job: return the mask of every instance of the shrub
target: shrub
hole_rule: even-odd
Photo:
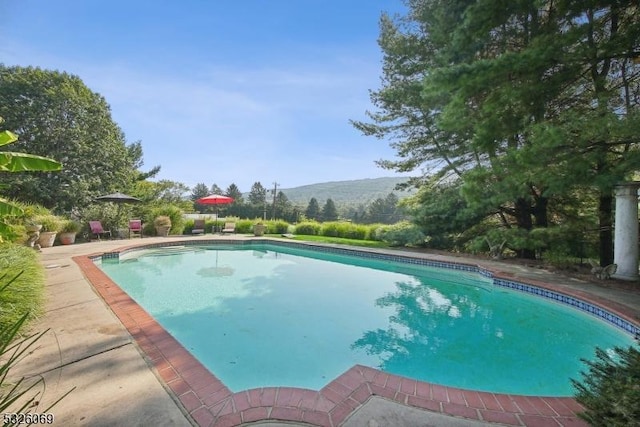
[[[254,220],[245,219],[241,220],[236,221],[236,227],[235,229],[237,234],[247,234],[252,232],[252,228],[254,224],[257,220]]]
[[[367,239],[369,232],[369,227],[362,225],[353,224],[349,224],[345,228],[342,237],[353,239],[363,240]]]
[[[334,222],[327,222],[322,224],[319,234],[323,236],[332,237],[341,237],[340,234],[339,227],[338,223]]]
[[[170,234],[174,235],[177,234],[182,234],[185,226],[185,221],[182,210],[179,207],[171,205],[167,205],[159,208],[156,208],[151,211],[148,218],[145,218],[144,222],[149,223],[153,223],[155,219],[160,216],[166,216],[170,218],[171,225]],[[146,235],[147,227],[144,228],[145,233]],[[152,228],[153,231],[153,225]]]
[[[311,221],[308,221],[299,223],[295,226],[294,233],[300,235],[318,235],[321,227],[319,223]]]
[[[58,232],[62,229],[63,221],[61,218],[54,215],[41,215],[34,218],[33,221],[43,226],[42,227],[41,232]]]
[[[289,228],[289,224],[286,221],[278,220],[270,223],[269,228],[269,230],[273,230],[273,233],[278,234],[282,234],[287,233]]]
[[[77,221],[73,220],[64,220],[62,224],[60,231],[66,233],[77,233],[80,231],[81,227],[79,223]]]
[[[415,246],[423,244],[425,240],[425,236],[418,226],[407,221],[402,221],[398,223],[387,227],[380,227],[379,230],[381,240],[388,243],[392,246]]]
[[[612,356],[600,348],[596,348],[596,360],[592,361],[582,360],[589,368],[587,373],[582,372],[583,383],[572,379],[573,384],[577,391],[576,400],[587,409],[578,415],[593,426],[611,427],[634,426],[639,425],[640,415],[640,351],[632,346],[627,349],[616,347]]]

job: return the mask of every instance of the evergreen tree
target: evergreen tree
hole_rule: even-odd
[[[191,192],[190,199],[195,202],[198,199],[206,196],[210,194],[209,191],[208,187],[203,183],[197,183],[193,188]]]
[[[322,209],[321,217],[322,221],[334,221],[338,219],[338,215],[336,207],[332,199],[328,198],[326,202]]]
[[[275,201],[275,218],[286,220],[284,221],[294,222],[296,219],[293,213],[293,206],[286,195],[282,191],[278,191]]]
[[[307,207],[305,213],[306,218],[310,220],[320,220],[320,207],[316,198],[311,198]]]
[[[216,184],[215,183],[211,185],[210,193],[208,194],[213,194],[224,195],[224,193],[222,189]]]
[[[261,218],[266,215],[266,211],[267,199],[266,201],[267,192],[266,188],[259,182],[255,182],[252,186],[249,194],[248,199],[250,207],[250,216],[257,217]]]
[[[234,199],[234,203],[238,203],[239,204],[243,203],[243,197],[242,193],[235,183],[231,183],[228,187],[224,194],[225,195]]]
[[[461,178],[461,191],[469,208],[478,213],[497,216],[505,228],[514,227],[527,231],[550,225],[549,206],[579,188],[591,188],[600,192],[601,262],[607,263],[611,255],[611,186],[639,168],[637,120],[639,104],[637,90],[640,73],[630,59],[638,56],[640,28],[637,24],[637,5],[617,2],[611,3],[564,1],[559,2],[528,0],[516,2],[457,0],[446,2],[435,0],[415,0],[408,2],[409,14],[401,20],[382,16],[380,43],[384,54],[383,87],[371,94],[378,111],[369,115],[373,123],[355,122],[355,126],[366,134],[392,140],[400,159],[395,161],[380,161],[381,166],[404,172],[422,168],[436,179]],[[520,255],[533,258],[534,251],[522,246]]]

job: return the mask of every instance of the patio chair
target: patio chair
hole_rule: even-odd
[[[194,222],[194,226],[192,230],[192,234],[204,234],[205,232],[205,220],[203,219],[195,219]]]
[[[142,224],[141,220],[137,219],[134,219],[129,221],[129,238],[136,236],[137,234],[141,239],[143,234],[142,231]]]
[[[90,231],[91,235],[97,239],[98,241],[102,237],[107,236],[110,238],[112,237],[111,230],[104,230],[104,229],[100,221],[89,221]]]
[[[231,222],[227,222],[226,224],[225,222],[224,228],[220,231],[223,233],[235,233],[235,223]]]

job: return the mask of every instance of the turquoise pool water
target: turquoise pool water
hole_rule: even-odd
[[[355,364],[371,366],[387,372],[435,383],[462,388],[514,394],[568,396],[574,393],[569,378],[580,378],[581,358],[592,358],[596,346],[606,349],[632,345],[633,338],[604,322],[566,306],[492,285],[491,280],[474,273],[273,246],[217,246],[191,247],[171,251],[151,250],[131,252],[115,262],[101,262],[101,268],[166,329],[233,391],[269,386],[290,386],[319,389]]]

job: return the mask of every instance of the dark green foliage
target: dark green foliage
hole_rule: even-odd
[[[296,224],[294,233],[301,235],[318,235],[321,228],[321,224],[317,222],[301,222],[303,223]]]
[[[330,198],[326,200],[325,204],[322,209],[321,216],[322,221],[334,221],[338,219],[338,213],[335,205],[332,199]]]
[[[260,209],[262,209],[266,202],[266,197],[267,191],[265,187],[259,182],[255,182],[252,186],[250,192],[248,196],[248,200],[250,204],[255,206]]]
[[[109,106],[103,97],[87,88],[79,77],[64,73],[29,67],[6,67],[0,64],[0,114],[6,121],[6,128],[15,132],[19,138],[14,150],[55,158],[63,164],[63,169],[55,173],[34,172],[15,174],[3,179],[8,186],[4,194],[22,201],[39,203],[50,209],[67,212],[74,208],[87,205],[95,196],[128,188],[140,175],[137,169],[142,163],[142,151],[140,142],[127,145],[124,135],[112,118]]]
[[[403,214],[398,205],[399,199],[395,193],[389,193],[385,198],[380,197],[375,200],[369,205],[367,210],[362,217],[360,217],[358,222],[369,223],[374,223],[393,224],[403,219]]]
[[[190,196],[190,199],[195,202],[198,199],[206,196],[210,194],[209,191],[208,187],[203,183],[198,183],[192,188]]]
[[[379,234],[379,239],[390,244],[390,246],[420,246],[425,244],[425,235],[418,226],[407,221],[404,221],[390,226],[381,227]]]
[[[464,233],[479,223],[488,216],[489,212],[471,208],[461,193],[461,181],[456,181],[446,185],[433,183],[422,185],[417,194],[403,201],[404,208],[412,215],[414,223],[418,225],[427,238],[424,244],[429,247],[438,249],[457,250],[461,249],[468,238]]]
[[[596,359],[592,361],[582,360],[588,367],[588,372],[582,372],[582,381],[571,380],[577,391],[576,400],[587,409],[579,415],[593,427],[623,427],[640,426],[640,351],[634,347],[626,348],[615,348],[615,354],[609,354],[600,348],[596,348]]]
[[[460,246],[456,234],[471,229],[494,215],[504,228],[517,228],[526,232],[568,219],[556,216],[557,200],[576,198],[579,206],[597,210],[601,261],[612,258],[612,186],[640,169],[640,101],[637,90],[640,79],[637,63],[640,30],[637,4],[632,2],[520,1],[516,2],[459,0],[410,0],[406,17],[382,16],[379,42],[383,53],[382,86],[370,96],[378,111],[369,114],[371,121],[353,123],[364,134],[391,141],[398,158],[379,162],[384,167],[402,172],[421,171],[432,189],[435,182],[450,183],[458,179],[464,208],[445,210],[422,198],[427,207],[418,220],[432,240],[440,244]],[[449,230],[440,233],[429,230],[433,215],[452,220]],[[533,258],[535,251],[521,244],[520,255]]]
[[[315,197],[312,197],[309,201],[307,208],[306,207],[305,215],[308,220],[320,220],[320,216],[321,216],[319,203]]]
[[[267,228],[266,233],[271,234],[283,234],[288,233],[289,228],[289,224],[286,222],[281,220],[278,220],[274,221],[270,221],[266,222]]]

